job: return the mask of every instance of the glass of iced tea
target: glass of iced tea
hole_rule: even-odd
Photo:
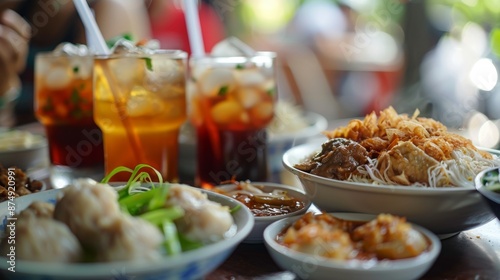
[[[276,54],[269,52],[259,52],[252,56],[230,57],[219,57],[211,56],[190,58],[190,67],[191,75],[188,83],[189,107],[189,120],[196,130],[197,163],[195,185],[202,187],[210,187],[232,179],[258,181],[267,181],[269,174],[267,159],[267,139],[266,128],[273,118],[276,99],[275,66]]]
[[[49,151],[51,166],[51,173],[50,180],[53,188],[62,188],[69,184],[73,178],[82,177],[90,177],[100,180],[104,173],[103,164],[104,158],[103,154],[102,133],[93,120],[93,56],[87,52],[71,54],[55,51],[38,54],[35,59],[35,113],[38,120],[43,124],[49,144]]]
[[[187,53],[179,50],[149,50],[147,51],[115,53],[108,56],[97,56],[94,65],[94,119],[103,132],[105,160],[105,172],[108,173],[119,166],[125,166],[133,169],[139,164],[148,164],[160,172],[163,178],[171,182],[178,182],[178,138],[180,127],[186,120],[186,105],[185,84],[187,72]],[[128,181],[129,174],[118,174],[112,178],[116,181]],[[156,174],[152,173],[151,178],[156,179]]]

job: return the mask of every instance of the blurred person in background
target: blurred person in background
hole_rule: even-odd
[[[179,49],[191,53],[189,42],[188,33],[183,8],[183,0],[150,0],[145,2],[148,7],[152,36],[159,41],[161,48],[170,49]],[[214,8],[211,1],[202,0],[198,1],[200,25],[205,51],[210,52],[214,45],[225,38],[226,34],[224,24]]]
[[[12,10],[4,9],[0,7],[0,127],[7,127],[12,126],[14,122],[13,115],[13,101],[18,97],[21,86],[19,75],[24,69],[28,50],[29,39],[31,35],[31,27],[24,19]]]
[[[35,121],[33,109],[33,82],[34,58],[37,53],[45,51],[52,51],[59,43],[66,42],[85,44],[86,38],[84,27],[71,0],[36,0],[32,1],[22,0],[4,0],[1,5],[2,10],[10,9],[7,15],[18,14],[25,20],[23,24],[16,24],[17,30],[21,27],[27,30],[22,36],[27,44],[27,38],[31,38],[28,46],[27,59],[24,70],[20,74],[21,83],[20,92],[15,108],[15,116],[16,120],[13,125],[19,125]],[[105,40],[128,33],[136,40],[147,39],[151,37],[147,11],[143,1],[131,0],[87,0],[93,11],[98,25],[102,32]],[[26,59],[21,57],[16,61],[0,59],[0,69],[19,67],[17,63],[22,64]],[[18,51],[23,52],[23,43],[18,43]],[[0,44],[6,43],[0,40]],[[28,31],[31,26],[31,32]]]

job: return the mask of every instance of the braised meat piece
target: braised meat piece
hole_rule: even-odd
[[[295,165],[295,168],[316,175],[332,179],[345,180],[349,178],[352,174],[356,174],[358,166],[368,163],[368,153],[366,149],[357,142],[343,138],[333,138],[322,144],[322,150],[311,158],[301,163]]]

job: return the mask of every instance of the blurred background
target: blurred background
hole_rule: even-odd
[[[279,56],[279,98],[301,106],[306,110],[320,113],[331,121],[357,117],[392,106],[400,113],[412,114],[418,108],[421,116],[435,118],[454,130],[466,134],[475,144],[485,147],[498,147],[500,120],[500,89],[498,85],[498,70],[500,66],[500,1],[496,0],[199,0],[200,18],[207,53],[219,41],[229,36],[235,36],[256,50],[268,50],[277,52]],[[190,51],[182,9],[183,0],[144,0],[148,11],[152,38],[158,39],[162,48],[178,48]],[[15,109],[19,116],[17,125],[34,119],[22,115],[32,111],[29,103],[20,102]]]
[[[500,109],[500,88],[497,84],[500,52],[500,1],[494,0],[273,0],[215,0],[210,3],[223,22],[226,34],[238,37],[258,50],[273,50],[279,53],[281,63],[279,91],[280,98],[291,100],[309,110],[320,113],[330,120],[357,117],[361,117],[370,112],[382,110],[391,105],[400,113],[412,114],[417,108],[422,116],[435,118],[454,130],[464,133],[478,145],[485,147],[497,147],[499,141]]]

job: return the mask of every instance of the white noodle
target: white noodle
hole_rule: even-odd
[[[479,152],[467,148],[463,148],[458,150],[453,151],[451,155],[452,159],[440,162],[436,165],[429,168],[427,171],[429,179],[427,183],[414,183],[409,187],[421,187],[430,188],[447,187],[466,186],[471,187],[475,176],[481,171],[489,167],[500,166],[500,158],[493,154],[493,159],[484,158]],[[377,185],[399,185],[390,179],[387,173],[389,166],[381,172],[377,169],[378,161],[375,159],[369,159],[369,163],[361,166],[357,168],[358,174],[350,176],[347,180],[351,182],[366,183]]]

